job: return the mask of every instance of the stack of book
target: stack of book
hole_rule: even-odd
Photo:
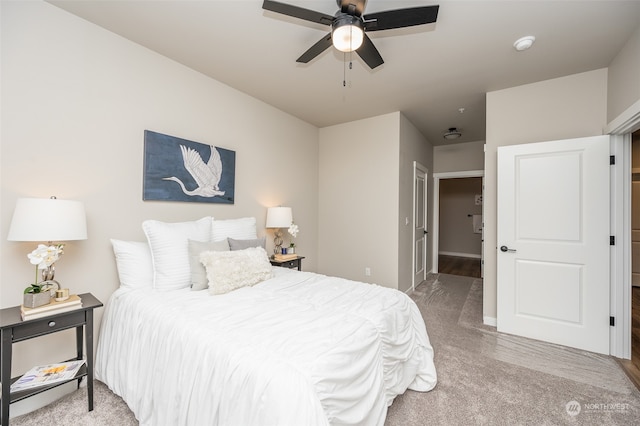
[[[297,258],[297,254],[275,254],[274,256],[274,260],[281,262],[298,259]]]
[[[52,300],[49,304],[43,305],[33,308],[26,307],[21,304],[21,314],[22,320],[28,320],[41,318],[46,316],[78,309],[82,307],[82,303],[80,297],[77,295],[71,295],[68,299],[61,301]]]

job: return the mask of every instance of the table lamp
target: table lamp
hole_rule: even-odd
[[[275,228],[274,236],[274,254],[281,254],[282,246],[283,241],[281,229],[283,228],[287,228],[292,224],[293,216],[291,207],[270,207],[267,212],[266,227],[269,228]]]
[[[48,199],[40,198],[22,198],[17,200],[16,206],[9,230],[7,240],[28,242],[30,241],[47,242],[50,247],[54,242],[58,242],[87,239],[86,217],[83,203],[78,201],[62,200],[52,197]],[[49,265],[48,261],[46,267],[39,266],[42,271],[42,281],[51,282],[59,285],[54,279],[55,268],[53,264],[54,260]]]

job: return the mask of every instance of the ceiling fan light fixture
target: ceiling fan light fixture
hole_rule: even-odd
[[[332,42],[335,48],[343,52],[349,52],[357,50],[362,45],[364,37],[364,32],[361,20],[357,17],[345,14],[335,20],[332,26]]]
[[[448,140],[452,140],[460,138],[462,136],[461,132],[456,129],[458,128],[453,127],[448,129],[448,131],[444,133],[443,137]]]

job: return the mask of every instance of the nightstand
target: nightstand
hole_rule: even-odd
[[[306,258],[303,256],[297,256],[297,258],[289,260],[283,261],[279,261],[274,259],[270,259],[270,263],[274,266],[283,267],[291,269],[296,269],[296,267],[298,271],[301,271],[302,259]]]
[[[0,380],[2,385],[1,400],[1,425],[9,425],[9,405],[13,403],[77,379],[79,388],[82,377],[87,377],[88,411],[93,411],[93,310],[104,305],[90,293],[79,294],[82,301],[82,307],[74,310],[61,313],[54,313],[48,316],[36,319],[24,321],[21,318],[19,306],[4,309],[0,309],[1,349],[1,369]],[[11,378],[12,352],[11,344],[72,328],[76,328],[76,357],[69,360],[83,359],[83,328],[86,345],[86,361],[74,378],[66,381],[10,393],[10,385],[21,377]]]

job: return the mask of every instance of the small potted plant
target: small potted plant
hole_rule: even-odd
[[[299,231],[298,227],[293,221],[288,229],[288,233],[294,238],[296,238]],[[295,254],[295,244],[292,239],[287,250],[287,254]]]
[[[30,284],[24,291],[23,306],[32,308],[50,303],[53,291],[58,287],[57,282],[53,280],[53,265],[63,253],[63,244],[47,246],[41,243],[34,251],[27,255],[32,265],[35,265],[35,278],[34,283]],[[42,280],[38,283],[38,271],[42,271]]]

